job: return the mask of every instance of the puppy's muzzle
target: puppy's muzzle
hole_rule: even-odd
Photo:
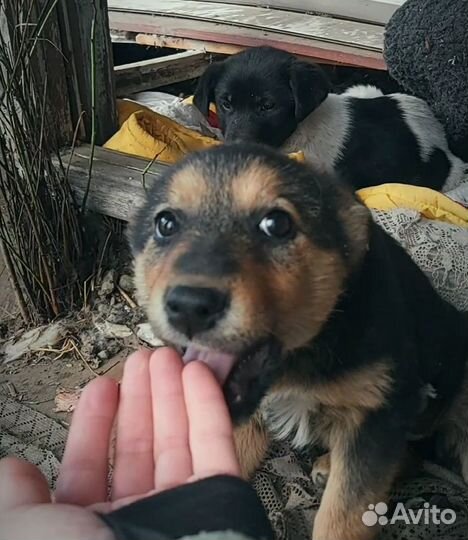
[[[165,297],[165,308],[169,323],[178,331],[190,339],[196,335],[208,330],[214,328],[218,321],[224,316],[229,305],[229,295],[227,292],[213,288],[182,286],[177,286],[168,290]]]

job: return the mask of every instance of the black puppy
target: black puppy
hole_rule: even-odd
[[[193,154],[156,181],[147,201],[131,222],[130,238],[135,260],[135,274],[138,297],[158,337],[184,351],[184,362],[199,360],[209,365],[222,385],[236,428],[236,444],[244,474],[248,477],[261,464],[271,439],[289,439],[299,449],[319,443],[331,452],[314,465],[313,477],[330,473],[314,527],[313,540],[374,540],[378,530],[364,525],[361,518],[368,505],[384,501],[404,459],[407,440],[436,433],[460,465],[468,481],[468,433],[465,373],[468,356],[468,319],[437,295],[427,278],[403,249],[373,221],[367,208],[358,203],[349,187],[271,150],[251,146],[224,145],[206,152]]]
[[[450,152],[443,128],[424,101],[408,95],[396,94],[385,96],[375,87],[357,86],[340,95],[331,93],[331,85],[322,69],[314,64],[299,60],[289,53],[268,47],[259,47],[244,51],[209,67],[200,79],[194,98],[195,105],[207,117],[210,101],[216,104],[222,131],[226,142],[240,141],[261,143],[291,151],[302,150],[318,171],[329,173],[337,172],[356,188],[391,182],[419,185],[445,191],[457,186],[467,166]]]

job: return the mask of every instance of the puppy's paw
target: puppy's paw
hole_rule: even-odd
[[[316,459],[313,465],[311,473],[311,478],[315,486],[319,488],[325,488],[330,472],[330,454],[326,453]]]

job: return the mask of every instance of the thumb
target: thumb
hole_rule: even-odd
[[[38,468],[22,460],[15,458],[5,458],[0,461],[0,486],[2,486],[0,493],[0,512],[12,510],[24,505],[50,503],[51,499],[50,492],[46,480]]]

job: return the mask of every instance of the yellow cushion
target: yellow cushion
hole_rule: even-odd
[[[157,113],[145,106],[129,100],[118,100],[117,105],[120,130],[105,143],[104,147],[108,149],[170,164],[174,164],[190,152],[206,149],[222,143],[214,138],[204,136],[179,124],[173,120]],[[304,161],[304,153],[295,151],[290,157],[299,161]]]
[[[440,221],[468,228],[468,210],[443,194],[428,188],[401,184],[385,184],[377,186],[358,190],[357,194],[361,201],[369,208],[380,210],[390,210],[400,208],[414,209],[426,218]]]
[[[152,160],[156,159],[167,164],[174,164],[188,153],[209,148],[221,143],[213,139],[202,135],[183,126],[172,120],[136,103],[122,100],[118,102],[119,121],[121,125],[119,130],[104,146],[105,148]]]

